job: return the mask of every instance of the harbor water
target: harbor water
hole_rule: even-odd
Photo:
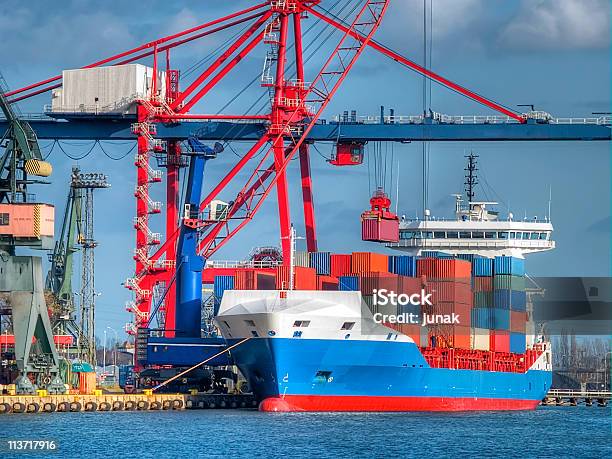
[[[246,410],[212,410],[180,411],[30,414],[13,414],[0,416],[1,457],[43,457],[40,452],[17,452],[8,450],[7,440],[53,440],[58,448],[53,452],[45,452],[43,456],[100,458],[133,456],[137,450],[137,457],[349,457],[353,458],[404,457],[456,457],[461,455],[472,457],[612,457],[610,408],[577,406],[573,407],[541,407],[532,412],[406,413],[264,413]]]

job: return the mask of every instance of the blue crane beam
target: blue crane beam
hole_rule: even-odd
[[[608,141],[612,139],[610,126],[599,124],[554,124],[542,122],[530,121],[524,124],[512,123],[480,123],[460,124],[433,121],[424,124],[394,123],[378,123],[366,124],[357,122],[327,123],[319,123],[313,128],[308,137],[308,141],[394,141],[398,142],[423,141]],[[131,132],[130,126],[133,120],[128,118],[112,119],[77,119],[68,121],[47,119],[33,119],[28,121],[40,140],[134,140],[135,136]],[[181,123],[167,124],[158,124],[156,138],[164,140],[185,140],[192,136],[205,141],[253,141],[259,139],[265,131],[265,125],[261,123],[244,123],[220,121],[186,121]],[[7,127],[6,121],[0,119],[0,132],[4,132]]]

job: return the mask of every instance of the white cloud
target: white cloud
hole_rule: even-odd
[[[572,49],[603,48],[610,45],[610,0],[522,0],[521,5],[517,14],[502,31],[499,37],[499,41],[502,46],[509,48],[552,49]]]

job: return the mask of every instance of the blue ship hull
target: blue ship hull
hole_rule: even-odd
[[[550,387],[552,372],[537,370],[520,373],[431,368],[417,346],[408,342],[352,340],[265,338],[253,338],[232,350],[233,358],[249,382],[262,410],[269,411],[443,411],[535,409]]]

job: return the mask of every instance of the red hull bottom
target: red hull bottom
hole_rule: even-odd
[[[264,399],[259,406],[259,411],[273,412],[390,412],[431,411],[442,411],[446,412],[459,411],[534,410],[540,402],[539,400],[526,400],[479,398],[413,397],[324,396],[288,395],[282,398],[278,397]]]

